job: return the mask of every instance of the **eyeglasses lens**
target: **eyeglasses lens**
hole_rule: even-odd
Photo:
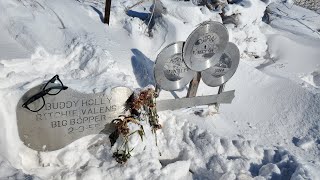
[[[62,82],[58,79],[56,78],[53,82],[51,81],[48,82],[44,89],[44,90],[49,89],[51,90],[47,93],[50,95],[57,95],[61,91],[63,86]]]
[[[43,108],[45,104],[44,98],[42,97],[38,99],[31,103],[27,105],[28,109],[34,112],[36,112]]]

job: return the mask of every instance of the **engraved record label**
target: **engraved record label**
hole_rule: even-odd
[[[182,55],[184,43],[185,42],[180,42],[182,41],[170,44],[161,51],[157,57],[154,68],[154,77],[158,88],[170,91],[174,90],[178,90],[183,88],[191,81],[194,76],[195,72],[186,65]]]
[[[182,58],[182,54],[181,53],[173,55],[170,59],[168,59],[164,66],[164,73],[166,78],[171,81],[176,81],[182,79],[185,75],[185,73],[189,70],[188,68],[185,64]]]
[[[217,52],[218,48],[217,44],[219,44],[220,40],[218,35],[215,33],[206,33],[197,40],[194,45],[192,49],[192,53],[194,57],[201,60],[202,61],[204,61],[210,58]]]
[[[229,55],[228,57],[228,55],[224,53],[220,58],[219,62],[213,67],[210,69],[211,75],[217,78],[218,78],[225,75],[230,69],[232,64],[232,60],[231,59]]]
[[[188,37],[183,48],[183,57],[187,67],[194,71],[200,72],[214,66],[214,65],[218,63],[220,57],[223,53],[226,47],[229,37],[227,29],[220,23],[211,21],[207,21],[200,24]]]
[[[239,65],[240,55],[239,51],[236,45],[230,42],[228,42],[227,47],[222,55],[218,60],[220,60],[215,65],[202,72],[201,73],[203,82],[209,86],[214,87],[220,86],[221,85],[228,81],[234,74],[235,73],[238,66]]]

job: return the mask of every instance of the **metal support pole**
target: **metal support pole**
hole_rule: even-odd
[[[201,76],[201,72],[197,72],[196,76],[194,77],[190,83],[189,88],[187,94],[186,98],[187,96],[187,98],[191,97],[195,97],[197,93],[198,87],[200,82]]]
[[[105,9],[104,23],[109,25],[110,17],[111,4],[111,0],[106,0]]]
[[[223,84],[219,86],[218,94],[220,94],[224,91],[225,85],[226,84]],[[214,105],[216,110],[217,110],[218,113],[220,105],[219,103],[215,103]]]
[[[159,86],[156,85],[155,88],[155,97],[158,98],[161,90],[159,87]]]

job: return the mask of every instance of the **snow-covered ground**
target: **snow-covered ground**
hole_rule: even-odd
[[[236,90],[236,96],[232,104],[220,106],[220,114],[207,115],[208,107],[198,107],[173,111],[159,112],[159,119],[164,129],[158,130],[158,146],[155,145],[155,139],[147,124],[143,124],[146,134],[143,143],[137,136],[132,136],[130,140],[135,147],[133,155],[126,164],[122,165],[117,163],[112,156],[115,147],[111,147],[108,136],[102,135],[93,135],[82,138],[62,149],[51,152],[37,152],[28,148],[19,140],[16,116],[16,105],[23,94],[31,88],[58,74],[65,85],[84,93],[92,93],[101,92],[116,86],[126,86],[134,89],[153,84],[153,65],[156,57],[163,47],[173,42],[184,41],[198,24],[207,20],[223,22],[219,14],[205,7],[195,6],[190,2],[167,0],[161,0],[167,12],[155,20],[151,38],[148,34],[148,21],[127,16],[125,10],[138,0],[121,0],[112,2],[111,22],[109,27],[102,23],[104,0],[16,0],[10,1],[0,0],[0,6],[0,179],[193,179],[320,179],[320,15],[313,12],[290,4],[275,3],[269,5],[259,0],[244,0],[226,7],[226,15],[235,15],[238,22],[237,26],[227,23],[231,41],[238,45],[242,56],[239,67],[233,78],[226,85],[226,90]],[[132,8],[132,12],[139,12],[141,17],[150,12],[151,0]],[[197,95],[214,94],[218,89],[208,87],[201,82]],[[269,25],[261,21],[266,8],[269,15]],[[160,99],[174,98],[170,92],[161,92]],[[180,97],[186,96],[186,89],[175,93]]]

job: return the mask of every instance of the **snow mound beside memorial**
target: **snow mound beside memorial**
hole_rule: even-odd
[[[63,149],[53,152],[25,152],[21,154],[22,162],[25,171],[29,174],[34,174],[44,179],[52,178],[55,179],[110,179],[120,177],[123,179],[154,179],[158,178],[163,179],[184,179],[188,178],[203,179],[246,179],[250,178],[259,179],[267,179],[280,178],[284,179],[304,177],[307,178],[313,178],[309,171],[313,168],[305,168],[303,164],[299,163],[294,156],[281,147],[274,147],[270,149],[266,149],[249,140],[232,140],[224,138],[200,128],[171,112],[165,112],[160,114],[160,121],[163,125],[163,129],[157,131],[157,147],[155,144],[156,139],[147,122],[142,123],[146,134],[143,138],[143,143],[138,135],[130,137],[131,146],[134,150],[131,157],[128,162],[122,165],[117,163],[112,156],[113,154],[108,137],[99,135],[79,140]],[[29,162],[38,162],[33,164]]]
[[[82,138],[60,150],[52,152],[36,152],[26,147],[19,139],[16,120],[16,105],[22,95],[31,88],[49,79],[55,74],[59,74],[64,84],[83,93],[91,93],[104,91],[116,86],[126,86],[132,88],[143,87],[153,82],[153,63],[157,55],[166,45],[176,41],[184,41],[196,25],[206,20],[223,21],[217,12],[212,12],[205,7],[195,6],[190,2],[167,0],[162,1],[168,12],[156,20],[152,30],[153,37],[146,36],[148,24],[139,18],[128,17],[125,12],[126,7],[139,1],[120,0],[113,3],[111,17],[111,26],[107,27],[101,22],[104,1],[76,1],[58,0],[49,2],[44,0],[32,1],[0,1],[0,22],[11,38],[33,55],[11,58],[7,58],[5,50],[0,49],[0,156],[6,158],[0,158],[0,179],[38,178],[47,179],[127,179],[178,179],[193,178],[206,179],[268,179],[272,178],[293,179],[316,179],[320,177],[317,173],[320,166],[318,156],[319,152],[318,95],[310,92],[294,82],[286,76],[275,75],[249,65],[253,60],[264,59],[268,43],[270,52],[278,56],[276,42],[293,43],[289,38],[269,38],[264,35],[262,17],[267,4],[259,0],[243,1],[239,4],[235,3],[229,6],[228,15],[236,15],[239,19],[239,26],[227,25],[230,35],[230,40],[239,46],[242,58],[237,72],[227,85],[227,89],[236,89],[236,98],[233,104],[222,106],[220,115],[206,117],[195,115],[207,110],[207,106],[187,110],[169,111],[159,113],[163,129],[157,132],[157,147],[154,134],[149,133],[141,143],[140,137],[133,136],[135,151],[127,163],[123,165],[118,164],[112,157],[113,153],[108,137],[103,135],[94,135]],[[212,93],[216,90],[200,84],[199,95]],[[298,35],[311,32],[300,27],[294,28]],[[133,10],[138,12],[149,13],[147,8],[142,5]],[[278,21],[277,26],[285,30],[290,29],[290,23],[282,24]],[[162,92],[160,99],[173,98],[170,92]],[[186,88],[176,93],[180,98],[186,95]],[[318,84],[317,75],[313,75],[311,83]],[[145,122],[145,131],[150,132]],[[298,8],[296,12],[305,12]]]

